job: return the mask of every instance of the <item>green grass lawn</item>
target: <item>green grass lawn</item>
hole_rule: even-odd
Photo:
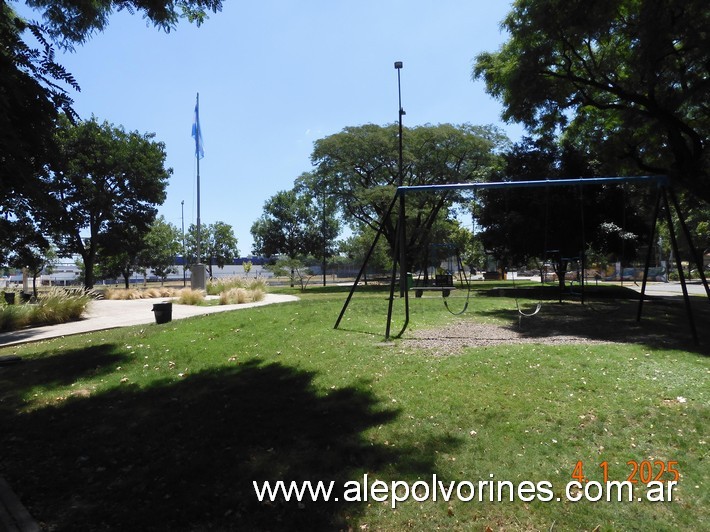
[[[473,295],[467,313],[454,318],[436,297],[411,298],[411,322],[402,338],[383,343],[388,293],[372,289],[358,291],[338,330],[332,329],[347,292],[340,288],[308,289],[301,301],[64,338],[0,350],[0,355],[19,354],[24,362],[0,368],[0,470],[36,519],[50,530],[487,530],[709,530],[710,410],[709,304],[700,298],[694,304],[702,346],[690,344],[682,302],[649,302],[640,325],[635,322],[635,302],[606,299],[585,309],[579,303],[546,301],[540,313],[521,324],[533,342],[472,346],[450,352],[420,348],[409,340],[422,333],[431,338],[452,325],[483,323],[518,328],[515,300],[487,284]],[[343,486],[366,475],[371,480],[431,483],[433,474],[444,483],[470,481],[551,482],[553,501],[508,501],[408,500],[392,508],[391,500],[345,501]],[[671,502],[568,502],[563,493],[579,461],[589,479],[602,482],[605,461],[609,480],[626,481],[635,463],[676,462],[680,477]],[[252,481],[336,481],[337,502],[258,502]],[[547,335],[575,332],[578,342],[545,345]],[[402,302],[397,300],[393,331],[402,325]],[[452,298],[452,308],[464,301]],[[639,486],[633,498],[646,492]]]

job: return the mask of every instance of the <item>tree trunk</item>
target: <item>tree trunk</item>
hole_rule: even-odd
[[[557,275],[558,279],[558,283],[560,292],[562,292],[565,288],[565,276],[567,268],[568,262],[566,261],[561,261],[555,265],[555,271]]]
[[[89,255],[83,257],[85,272],[84,287],[88,290],[93,289],[94,285],[94,265],[93,256]]]

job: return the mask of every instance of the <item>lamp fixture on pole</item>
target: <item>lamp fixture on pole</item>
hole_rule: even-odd
[[[402,136],[402,117],[407,113],[402,109],[401,96],[401,87],[400,72],[403,67],[403,63],[399,61],[394,62],[394,68],[397,70],[398,84],[399,118],[399,186],[403,186],[403,159]]]

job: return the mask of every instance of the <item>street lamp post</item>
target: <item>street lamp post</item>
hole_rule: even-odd
[[[398,236],[400,261],[400,297],[406,297],[407,285],[407,271],[405,242],[406,238],[405,227],[405,199],[404,194],[400,194],[400,198],[398,226],[399,226]],[[398,170],[398,183],[400,187],[403,186],[403,134],[402,117],[406,114],[402,107],[400,74],[403,64],[401,61],[396,61],[393,66],[397,71],[398,84],[399,122],[399,147]]]
[[[398,86],[399,115],[399,168],[398,166],[399,174],[399,186],[403,186],[403,155],[402,132],[403,127],[402,124],[402,117],[406,114],[402,107],[401,98],[401,91],[400,72],[403,67],[403,63],[397,60],[394,64],[395,69],[397,70]]]

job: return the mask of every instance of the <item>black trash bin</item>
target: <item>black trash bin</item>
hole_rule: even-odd
[[[15,293],[13,292],[4,292],[4,298],[6,303],[11,305],[15,303]]]
[[[155,323],[160,324],[170,322],[172,319],[172,302],[163,302],[154,304],[152,310],[155,315]]]

